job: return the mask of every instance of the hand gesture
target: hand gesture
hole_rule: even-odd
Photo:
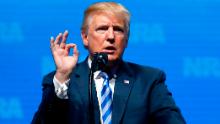
[[[53,37],[51,37],[50,44],[53,57],[55,62],[56,68],[56,72],[55,77],[61,82],[63,82],[69,79],[70,74],[76,65],[78,60],[79,53],[77,47],[77,45],[72,43],[68,44],[66,44],[66,42],[68,35],[68,31],[66,31],[62,34],[63,33],[59,33],[59,36],[58,34],[55,40]],[[70,54],[70,49],[73,48],[73,53],[72,55],[68,55]]]

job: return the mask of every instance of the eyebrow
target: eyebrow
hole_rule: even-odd
[[[107,24],[99,24],[101,25],[96,25],[95,28],[106,28],[110,26]],[[113,28],[117,28],[125,30],[124,29],[126,28],[121,25],[116,25],[118,24],[114,25],[113,24]]]

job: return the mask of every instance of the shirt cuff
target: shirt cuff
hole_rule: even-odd
[[[55,92],[58,98],[63,99],[68,99],[68,97],[67,93],[70,79],[69,79],[62,83],[54,76],[53,81],[55,89]]]

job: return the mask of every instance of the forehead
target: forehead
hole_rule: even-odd
[[[116,15],[111,14],[107,13],[96,13],[98,14],[94,14],[91,19],[90,26],[93,27],[102,26],[100,25],[116,26],[125,27],[125,23],[124,19]]]

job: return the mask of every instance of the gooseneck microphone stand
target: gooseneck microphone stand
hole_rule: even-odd
[[[95,124],[94,115],[94,108],[93,99],[92,88],[93,82],[94,72],[98,70],[103,70],[106,66],[108,62],[108,57],[106,53],[94,53],[92,57],[92,61],[91,68],[89,74],[89,88],[88,86],[89,94],[89,114],[88,112],[89,122],[91,124]]]

